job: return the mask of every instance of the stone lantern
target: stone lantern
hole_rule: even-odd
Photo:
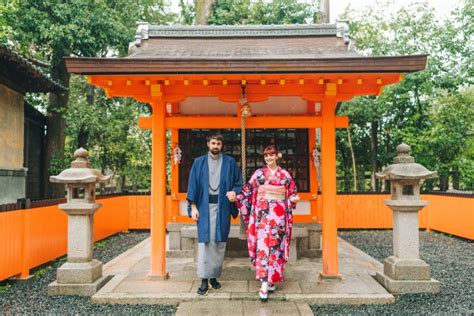
[[[58,206],[68,215],[68,239],[67,262],[57,269],[57,280],[48,286],[48,295],[71,295],[92,296],[110,279],[102,276],[102,263],[93,258],[93,237],[94,231],[93,226],[94,214],[102,205],[95,202],[95,187],[97,183],[108,183],[111,177],[102,175],[99,170],[91,169],[87,150],[80,148],[74,152],[75,159],[71,164],[71,168],[62,171],[59,175],[50,177],[50,182],[66,184],[67,202]]]
[[[376,273],[376,279],[389,291],[396,294],[429,292],[434,293],[439,292],[439,282],[431,278],[430,266],[419,257],[419,233],[418,212],[429,203],[420,199],[420,188],[422,180],[437,177],[436,172],[429,171],[423,166],[415,162],[414,158],[409,155],[411,148],[407,144],[402,144],[397,147],[397,155],[394,159],[394,163],[385,168],[382,172],[377,174],[377,178],[391,181],[391,200],[386,200],[385,204],[393,210],[393,255],[384,260],[384,273]]]

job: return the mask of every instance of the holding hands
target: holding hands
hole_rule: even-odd
[[[237,201],[236,194],[234,191],[230,191],[226,193],[226,197],[228,198],[230,202],[235,202]]]
[[[292,196],[289,198],[290,202],[295,203],[297,203],[300,199],[299,195],[295,195],[297,196]]]

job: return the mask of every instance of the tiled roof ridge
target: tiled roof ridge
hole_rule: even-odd
[[[295,37],[308,36],[312,37],[323,36],[331,36],[344,38],[345,43],[349,45],[348,26],[345,21],[339,21],[334,24],[293,24],[271,25],[199,25],[195,26],[181,25],[153,25],[146,22],[137,22],[137,29],[134,42],[130,45],[140,46],[143,40],[147,40],[151,38],[232,38],[251,37],[256,38]]]
[[[3,49],[3,53],[12,57],[17,60],[17,62],[22,64],[25,68],[29,68],[30,72],[35,72],[41,77],[51,83],[55,87],[61,90],[69,90],[65,86],[51,78],[49,73],[45,72],[42,68],[34,64],[31,60],[26,57],[15,51],[10,47],[4,44],[0,43],[0,52],[1,54]]]

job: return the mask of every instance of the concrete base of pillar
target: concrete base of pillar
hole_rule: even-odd
[[[420,259],[407,259],[399,258],[395,256],[390,256],[384,260],[384,274],[389,277],[395,280],[430,280],[431,278],[430,267],[427,263]]]
[[[11,281],[15,283],[29,284],[33,283],[36,279],[34,274],[23,278],[19,277],[14,277],[9,279],[9,281]]]
[[[434,279],[426,280],[395,280],[384,274],[376,272],[375,279],[391,293],[394,294],[422,293],[438,293],[440,290],[440,282]]]
[[[344,279],[345,278],[341,275],[343,274],[327,275],[322,272],[320,272],[319,277],[321,281],[328,281],[332,280],[339,281]]]
[[[88,262],[81,263],[67,262],[57,269],[57,282],[60,284],[88,284],[94,282],[102,276],[102,263],[94,258],[92,261]]]
[[[162,276],[154,275],[147,275],[146,279],[150,281],[163,281],[169,279],[169,274],[167,271],[166,274]]]
[[[48,296],[68,295],[87,296],[91,296],[98,292],[113,276],[108,274],[107,276],[103,276],[91,283],[64,284],[58,283],[56,280],[48,285]]]

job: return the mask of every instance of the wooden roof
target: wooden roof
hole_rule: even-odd
[[[80,74],[208,74],[231,73],[340,73],[411,72],[425,69],[427,55],[379,57],[367,57],[359,54],[351,49],[351,44],[344,27],[339,27],[333,24],[311,25],[279,25],[265,26],[261,25],[241,26],[156,26],[140,23],[135,40],[130,46],[129,55],[124,58],[65,58],[69,72]]]
[[[0,45],[0,83],[22,94],[29,92],[43,92],[62,91],[67,89],[57,82],[52,79],[38,67],[34,65],[31,61],[20,55],[3,45]]]

